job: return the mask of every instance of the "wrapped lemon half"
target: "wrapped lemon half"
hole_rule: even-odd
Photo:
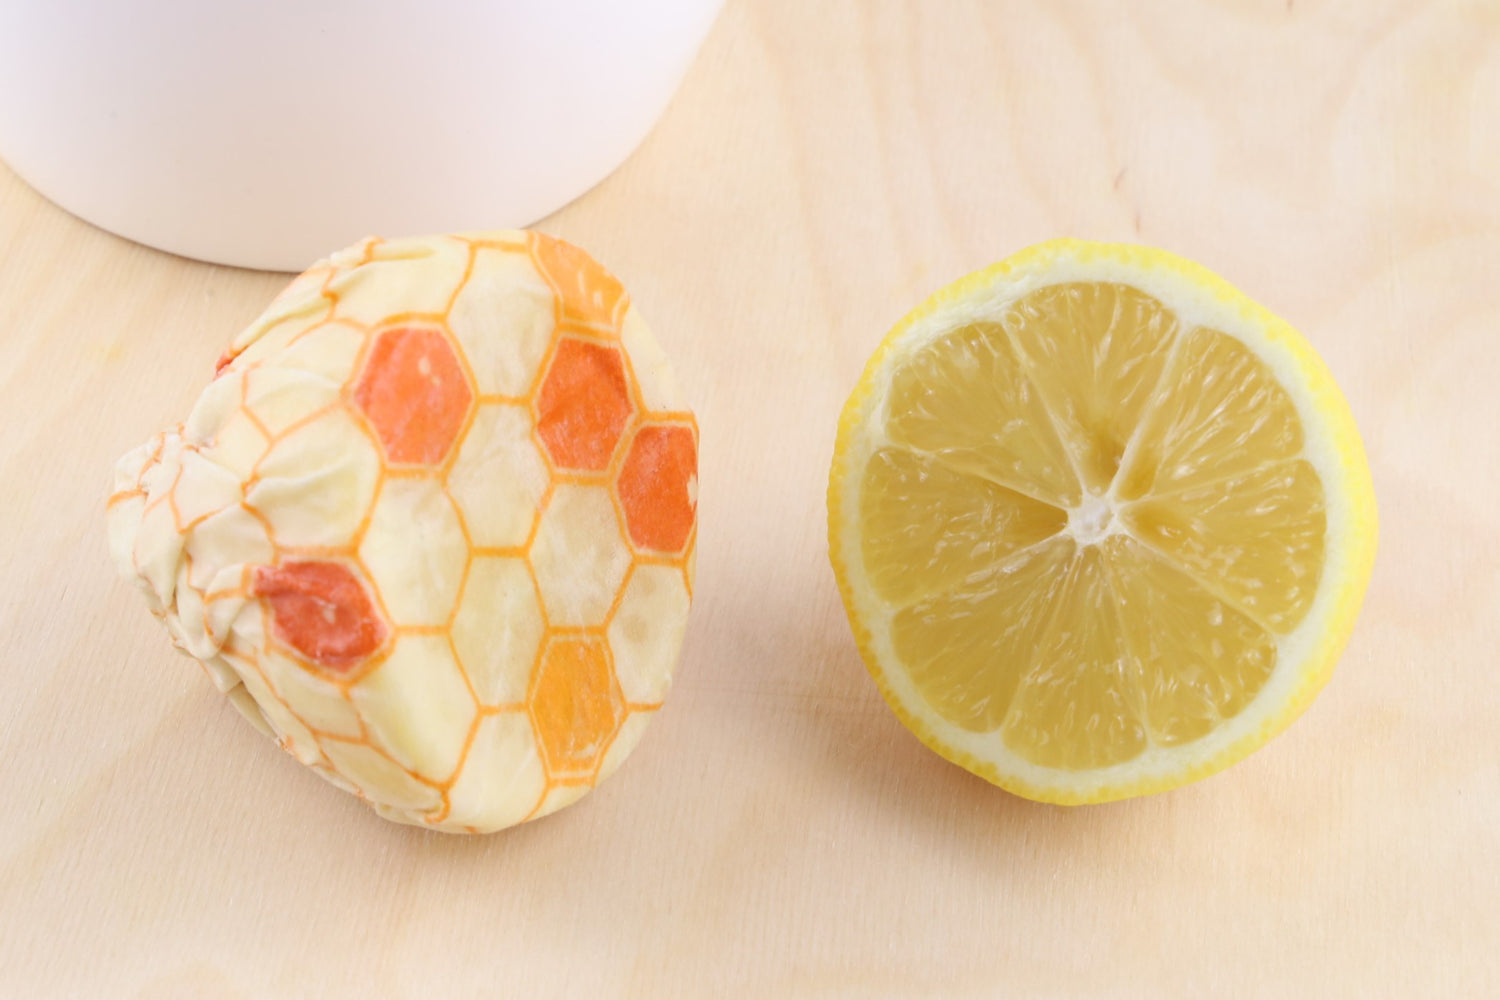
[[[660,351],[620,283],[582,250],[540,233],[511,231],[390,241],[369,238],[301,274],[234,343],[187,420],[122,458],[109,504],[111,549],[123,573],[138,583],[179,649],[194,657],[245,718],[329,782],[360,797],[386,818],[453,831],[486,832],[542,816],[576,800],[620,766],[667,695],[691,600],[696,516],[697,428]]]

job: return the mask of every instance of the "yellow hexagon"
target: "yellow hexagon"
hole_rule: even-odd
[[[373,498],[379,474],[379,460],[373,444],[349,412],[337,408],[292,431],[273,445],[258,470],[259,476],[246,495],[247,502],[270,523],[275,542],[282,547],[351,545]]]
[[[460,507],[474,545],[489,547],[512,547],[524,544],[530,534],[536,507],[548,486],[549,472],[531,436],[531,416],[523,404],[488,404],[481,406],[460,447],[459,455],[448,475],[448,489]]]
[[[339,299],[335,313],[337,317],[368,326],[377,325],[396,315],[407,314],[441,315],[462,283],[468,263],[469,246],[455,239],[437,238],[396,240],[380,243],[371,249],[369,262],[334,276],[328,287]]]
[[[687,623],[690,601],[681,572],[674,567],[641,563],[633,569],[607,633],[617,674],[625,699],[634,703],[660,703],[667,694]]]
[[[530,553],[549,623],[555,626],[589,626],[603,623],[631,561],[630,551],[622,537],[607,487],[565,484],[558,486],[543,515]]]
[[[401,637],[388,658],[350,689],[352,700],[367,723],[372,737],[400,763],[433,781],[445,781],[459,764],[468,732],[478,710],[449,647],[443,636],[416,635]]]
[[[441,483],[430,479],[389,478],[383,483],[358,553],[393,623],[399,626],[432,626],[445,624],[453,610],[462,583],[469,552],[462,525]]]
[[[525,250],[513,251],[485,247],[477,250],[473,271],[449,313],[449,327],[463,348],[481,393],[518,397],[526,394],[534,383],[554,330],[553,293],[533,266]]]
[[[479,556],[472,562],[460,607],[451,628],[454,647],[482,705],[523,702],[545,629],[532,578],[524,562],[518,558]]]
[[[461,772],[449,792],[450,812],[448,819],[453,823],[472,826],[487,832],[516,824],[528,816],[541,797],[546,785],[545,772],[535,744],[530,720],[523,711],[494,713],[482,719]]]
[[[562,635],[550,639],[533,679],[527,704],[549,776],[555,780],[591,780],[625,713],[623,699],[610,667],[607,645],[596,637],[584,635]]]

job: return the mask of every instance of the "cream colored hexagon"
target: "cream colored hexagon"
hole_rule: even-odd
[[[134,491],[141,486],[141,480],[145,473],[160,456],[171,431],[158,433],[146,442],[129,450],[116,463],[113,480],[113,492],[118,493],[124,491]]]
[[[241,688],[242,682],[237,672],[222,655],[216,654],[200,658],[200,664],[211,681],[220,692],[228,694],[232,689]]]
[[[258,478],[247,493],[246,501],[270,523],[276,543],[284,547],[309,546],[344,546],[352,543],[374,496],[381,463],[373,443],[351,414],[339,407],[292,431],[274,443],[258,470]]]
[[[198,524],[185,540],[185,551],[191,563],[189,582],[207,595],[240,587],[244,582],[244,567],[272,563],[275,559],[275,550],[263,522],[241,505],[234,505],[211,515]]]
[[[135,533],[142,521],[146,500],[143,495],[132,493],[112,497],[106,509],[110,555],[118,572],[137,585],[134,559]]]
[[[269,448],[270,440],[246,410],[237,409],[215,430],[204,449],[204,455],[243,481],[249,477],[256,464]]]
[[[621,338],[639,389],[641,401],[648,410],[659,412],[686,410],[682,396],[665,355],[632,303],[622,322]]]
[[[277,354],[299,334],[323,321],[328,313],[329,301],[316,294],[300,297],[292,297],[274,302],[232,342],[229,353],[234,354],[233,369],[242,370]]]
[[[474,269],[449,313],[449,326],[462,347],[481,393],[523,397],[534,383],[553,334],[554,320],[553,296],[549,286],[536,271],[524,247],[514,251],[481,246],[476,252]]]
[[[317,375],[336,385],[342,385],[349,380],[368,335],[359,329],[337,320],[329,320],[301,334],[273,359],[275,367],[296,369]]]
[[[591,790],[592,786],[588,784],[575,784],[556,785],[550,789],[542,803],[532,818],[536,819],[550,814],[576,802]]]
[[[525,699],[529,679],[545,630],[533,582],[524,561],[518,558],[479,556],[472,561],[461,605],[450,629],[455,649],[482,705],[520,703]]]
[[[249,476],[255,463],[264,453],[271,439],[260,429],[258,422],[241,404],[248,385],[245,372],[229,370],[222,373],[206,387],[183,426],[183,439],[204,455],[242,480]]]
[[[245,373],[246,388],[243,405],[274,438],[288,428],[339,401],[340,384],[313,373],[268,363]]]
[[[278,739],[255,700],[243,684],[237,684],[224,692],[232,707],[260,733],[274,740]]]
[[[367,236],[357,242],[335,251],[314,266],[315,270],[320,269],[329,274],[341,274],[359,265],[372,257],[378,247],[390,241],[378,236]]]
[[[480,723],[462,771],[449,792],[450,813],[447,820],[452,824],[473,826],[486,833],[513,825],[527,817],[542,796],[546,783],[544,768],[537,750],[529,719],[523,711],[507,711],[486,716]]]
[[[219,644],[208,634],[208,623],[201,592],[189,583],[189,569],[185,560],[179,569],[174,595],[174,606],[163,622],[170,634],[188,654],[200,660],[211,658],[217,653]]]
[[[331,739],[323,741],[324,752],[339,774],[353,785],[373,803],[404,811],[419,813],[435,810],[441,803],[441,793],[435,788],[413,778],[399,766],[366,745]],[[413,819],[410,815],[382,812],[388,818],[410,823]]]
[[[273,299],[270,308],[278,308],[285,304],[292,303],[304,306],[320,296],[321,288],[335,268],[327,257],[314,263],[291,280]],[[353,247],[344,250],[357,249]]]
[[[352,739],[360,738],[363,730],[358,713],[339,687],[326,678],[318,676],[319,668],[302,664],[294,655],[267,648],[259,653],[260,668],[287,706],[312,730]]]
[[[258,599],[249,598],[233,600],[240,607],[233,620],[230,635],[221,651],[225,655],[234,652],[242,653],[247,650],[258,650],[266,646],[268,629],[267,622],[269,615],[265,602]],[[251,574],[247,571],[247,578]]]
[[[226,370],[211,381],[199,396],[183,425],[183,438],[196,446],[202,447],[211,443],[216,432],[234,414],[238,411],[245,388],[245,373],[233,370]]]
[[[658,703],[666,697],[685,631],[690,604],[682,573],[675,567],[640,563],[632,572],[607,632],[617,676],[626,700],[635,703]]]
[[[393,623],[399,626],[429,626],[445,624],[454,609],[468,558],[468,546],[457,513],[439,481],[426,478],[387,478],[371,514],[369,526],[358,553]]]
[[[359,794],[357,789],[352,783],[326,764],[315,762],[308,765],[311,769],[326,781],[338,788],[353,795]]]
[[[230,593],[222,595],[206,597],[204,603],[204,621],[208,636],[217,647],[221,647],[239,627],[239,623],[245,616],[247,609],[256,607],[256,603],[247,599],[239,593]]]
[[[254,668],[247,665],[239,669],[244,688],[249,694],[260,714],[273,731],[284,749],[295,757],[300,763],[308,764],[322,759],[318,743],[306,726],[282,705]],[[254,722],[248,714],[246,706],[241,701],[236,703],[235,707]]]
[[[185,449],[181,457],[182,472],[172,492],[179,530],[187,530],[211,515],[233,505],[238,505],[242,498],[241,478],[199,451]]]
[[[368,725],[372,737],[401,764],[433,781],[445,781],[458,765],[477,708],[444,636],[412,635],[399,638],[393,651],[381,664],[350,688],[351,698]]]
[[[158,500],[165,501],[165,496],[173,487],[180,472],[183,441],[180,434],[176,431],[165,434],[159,456],[155,461],[144,468],[140,474],[139,485],[154,502]]]
[[[529,536],[536,508],[548,485],[549,475],[546,465],[531,436],[531,416],[526,406],[518,404],[485,404],[480,407],[462,443],[457,458],[448,475],[448,489],[460,507],[474,545],[489,547],[511,547],[523,545]]]
[[[655,711],[631,711],[620,726],[601,763],[595,783],[600,784],[614,773],[640,742],[645,730],[654,717]]]
[[[134,544],[128,563],[134,567],[133,572],[145,587],[153,609],[161,612],[171,605],[176,582],[177,566],[182,550],[182,538],[175,525],[175,520],[166,498],[162,497],[144,505],[140,519],[135,529]]]
[[[607,486],[558,485],[542,517],[530,554],[549,623],[555,626],[589,626],[603,623],[631,561],[630,552],[621,534]]]
[[[394,316],[404,314],[442,314],[463,282],[468,265],[469,247],[460,241],[444,237],[392,240],[372,247],[370,261],[336,275],[329,283],[329,290],[338,296],[335,316],[369,326],[379,325]]]

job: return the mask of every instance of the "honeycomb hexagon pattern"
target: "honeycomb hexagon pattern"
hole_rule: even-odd
[[[242,715],[326,780],[358,796],[386,818],[452,831],[485,832],[535,818],[575,801],[622,763],[667,694],[692,600],[698,427],[621,283],[582,250],[541,233],[508,231],[392,241],[367,239],[299,275],[233,344],[187,420],[121,459],[109,505],[111,550],[123,573],[138,583],[178,649],[194,657]]]

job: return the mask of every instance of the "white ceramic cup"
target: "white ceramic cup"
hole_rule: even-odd
[[[662,112],[705,35],[722,0],[62,0],[0,0],[0,154],[22,177],[62,207],[110,231],[161,249],[208,261],[291,271],[361,237],[524,226],[565,204],[601,180],[636,147]]]

